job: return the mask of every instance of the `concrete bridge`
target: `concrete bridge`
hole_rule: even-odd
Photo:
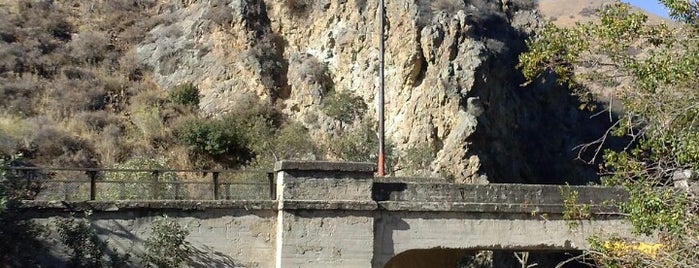
[[[589,246],[586,240],[590,235],[601,233],[630,236],[630,225],[611,207],[603,205],[604,201],[625,199],[622,189],[590,186],[516,185],[504,184],[464,185],[392,178],[374,178],[375,165],[364,163],[303,162],[283,161],[276,164],[276,200],[146,201],[100,201],[72,202],[28,201],[23,204],[26,217],[46,226],[53,226],[56,217],[65,217],[70,211],[93,210],[91,220],[101,235],[121,250],[138,251],[143,249],[142,242],[149,236],[151,220],[166,213],[191,230],[188,239],[200,254],[193,254],[192,264],[200,263],[204,267],[396,267],[396,261],[407,254],[423,249],[468,250],[584,250]],[[590,211],[589,219],[577,221],[574,228],[564,217],[565,206],[562,191],[577,192],[577,201]],[[443,259],[428,267],[441,267],[436,263],[452,261]],[[60,247],[51,239],[46,239],[51,246]]]

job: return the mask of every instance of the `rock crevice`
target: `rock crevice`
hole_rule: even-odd
[[[565,94],[556,93],[549,87],[520,88],[523,79],[516,67],[518,54],[525,49],[524,39],[541,24],[535,11],[509,7],[506,13],[499,1],[441,1],[410,0],[387,2],[386,73],[386,118],[387,136],[400,154],[421,143],[431,147],[436,153],[429,167],[431,173],[452,178],[457,181],[475,183],[498,182],[547,182],[541,178],[579,176],[581,182],[590,179],[589,173],[577,172],[588,168],[575,163],[570,148],[585,139],[576,134],[578,124],[564,121],[582,116],[570,106],[572,100]],[[291,120],[299,121],[320,139],[350,131],[355,125],[342,125],[323,115],[321,109],[325,94],[332,91],[349,92],[363,99],[369,108],[366,117],[375,118],[378,67],[377,0],[314,1],[302,6],[290,6],[288,1],[247,0],[225,2],[232,23],[217,24],[206,17],[220,1],[202,0],[171,9],[181,19],[169,26],[157,25],[149,35],[160,37],[167,27],[180,29],[182,35],[176,38],[151,38],[143,42],[138,50],[141,59],[156,70],[155,80],[165,89],[184,81],[195,82],[202,90],[202,114],[215,115],[234,110],[241,95],[251,95],[275,105]],[[177,59],[174,64],[163,59],[168,57]],[[177,66],[162,73],[168,64]]]

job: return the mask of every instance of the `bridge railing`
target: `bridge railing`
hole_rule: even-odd
[[[274,177],[272,172],[256,170],[182,170],[83,168],[40,167],[8,167],[7,171],[14,194],[30,200],[62,200],[66,201],[111,200],[271,200],[276,198]]]

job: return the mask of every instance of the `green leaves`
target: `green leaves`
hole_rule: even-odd
[[[634,227],[636,232],[641,234],[650,235],[657,231],[668,232],[674,234],[680,234],[685,231],[684,226],[687,217],[685,209],[688,204],[688,200],[686,192],[671,188],[657,189],[646,183],[631,183],[626,185],[629,190],[630,196],[629,201],[621,205],[622,212],[629,214],[629,219]]]
[[[521,68],[526,78],[532,80],[537,78],[543,73],[547,71],[553,71],[558,77],[561,84],[570,82],[573,77],[572,66],[570,63],[577,62],[581,53],[589,47],[589,43],[580,35],[579,30],[571,29],[565,29],[559,28],[550,23],[541,31],[534,38],[527,41],[529,52],[520,55],[518,68]]]
[[[200,101],[199,91],[198,87],[189,82],[183,84],[176,86],[170,90],[169,95],[169,99],[174,103],[180,104],[189,107],[193,109],[197,109]]]
[[[621,185],[628,189],[631,198],[621,208],[635,228],[636,232],[649,235],[661,232],[669,243],[693,251],[697,248],[687,241],[696,241],[696,234],[699,228],[699,217],[690,204],[698,202],[696,197],[672,186],[673,174],[677,171],[699,169],[699,56],[699,38],[699,2],[692,0],[661,0],[670,10],[678,25],[648,25],[646,15],[635,12],[628,5],[618,2],[598,10],[601,19],[600,23],[581,24],[569,29],[562,29],[549,25],[528,41],[530,50],[520,56],[520,66],[527,79],[535,80],[547,73],[554,73],[561,84],[566,85],[585,102],[589,97],[599,93],[589,89],[591,85],[602,86],[623,103],[623,111],[619,112],[619,119],[609,131],[611,135],[626,137],[633,141],[622,151],[606,150],[603,155],[601,170],[605,176],[602,181],[608,185]],[[687,263],[687,267],[695,267],[699,262],[696,258],[682,255],[683,249],[678,248],[671,257],[673,262]]]
[[[164,216],[155,219],[152,224],[151,231],[151,236],[144,242],[146,254],[142,257],[149,267],[166,267],[171,268],[180,267],[188,260],[188,256],[191,250],[191,245],[185,240],[189,234],[189,230],[182,226],[173,219]]]
[[[678,21],[686,23],[696,27],[699,19],[699,2],[690,0],[658,0],[662,3],[670,10],[670,16]]]
[[[77,218],[71,217],[56,220],[56,225],[61,242],[70,250],[70,259],[69,266],[74,267],[87,267],[91,268],[110,267],[127,267],[130,262],[130,254],[119,254],[115,248],[110,253],[108,247],[108,242],[101,240],[96,231],[87,218]],[[90,216],[88,211],[85,216]]]
[[[328,95],[323,104],[322,111],[329,116],[346,124],[350,124],[355,120],[362,117],[366,111],[367,107],[362,98],[355,96],[350,92],[346,91],[333,91]]]
[[[176,129],[175,134],[179,141],[185,145],[189,146],[192,150],[206,153],[213,156],[218,156],[230,153],[234,153],[236,149],[244,144],[244,138],[241,132],[237,130],[238,125],[228,125],[225,120],[209,120],[196,118],[184,122]]]

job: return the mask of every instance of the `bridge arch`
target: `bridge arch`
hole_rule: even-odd
[[[582,255],[583,251],[545,251],[521,252],[500,250],[496,251],[443,248],[433,248],[429,249],[413,249],[402,252],[394,256],[384,266],[373,266],[379,268],[466,268],[535,267],[585,268],[590,268],[590,263],[580,262],[575,258]]]
[[[402,252],[391,258],[383,267],[386,268],[457,268],[467,255],[475,255],[474,251],[462,249],[442,248],[434,248],[430,249],[414,249]]]

